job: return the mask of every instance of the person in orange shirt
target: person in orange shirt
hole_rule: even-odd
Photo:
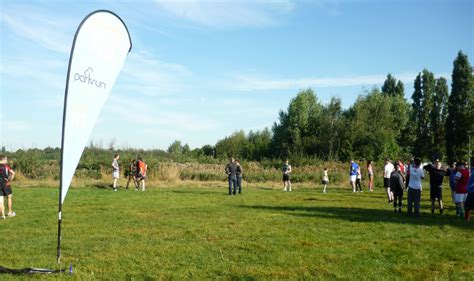
[[[137,171],[136,180],[138,187],[134,190],[138,191],[140,187],[140,183],[141,185],[141,191],[145,191],[145,187],[146,185],[145,181],[146,181],[147,168],[147,164],[143,161],[142,157],[138,157],[137,166]]]

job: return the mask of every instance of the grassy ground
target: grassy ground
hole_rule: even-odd
[[[227,196],[225,188],[189,186],[162,187],[139,192],[88,187],[71,189],[65,202],[63,218],[62,267],[68,267],[71,262],[74,268],[74,275],[36,276],[42,279],[88,280],[93,279],[124,280],[215,280],[286,280],[290,279],[397,280],[474,280],[474,223],[467,224],[454,216],[452,206],[443,217],[429,214],[427,191],[423,195],[423,213],[417,218],[395,213],[387,203],[382,190],[353,194],[347,189],[329,189],[329,193],[323,195],[320,188],[296,188],[290,193],[263,185],[245,189],[241,196]],[[18,216],[0,222],[0,266],[13,268],[34,267],[58,268],[55,262],[57,221],[57,188],[14,188],[15,209]],[[19,277],[1,275],[0,279],[14,279]]]

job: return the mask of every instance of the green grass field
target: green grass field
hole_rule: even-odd
[[[456,217],[446,189],[445,199],[448,210],[444,216],[429,214],[428,192],[424,190],[421,216],[417,218],[395,213],[387,203],[382,190],[353,194],[347,189],[329,189],[329,193],[323,195],[320,188],[299,188],[290,193],[261,186],[245,189],[242,196],[228,196],[223,182],[223,188],[181,187],[149,189],[145,192],[123,191],[116,192],[101,188],[75,188],[70,190],[63,209],[62,267],[68,267],[71,262],[74,268],[74,275],[35,276],[40,279],[88,280],[92,279],[123,280],[296,280],[333,279],[354,280],[474,280],[474,221],[469,224]],[[14,201],[17,216],[0,222],[0,266],[13,268],[34,267],[55,268],[58,188],[15,188]],[[0,274],[0,280],[28,278]]]

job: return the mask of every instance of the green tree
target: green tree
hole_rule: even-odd
[[[433,103],[432,108],[430,116],[432,128],[433,141],[432,148],[432,153],[435,158],[442,158],[445,153],[445,127],[447,112],[448,88],[446,79],[442,77],[437,79],[436,78],[435,92],[434,90]]]
[[[446,121],[446,150],[449,162],[458,159],[466,159],[468,152],[467,148],[468,144],[468,132],[473,130],[473,124],[474,90],[472,68],[469,62],[467,55],[460,50],[453,64],[452,80],[451,93],[448,100],[448,115]]]
[[[167,152],[174,155],[178,155],[182,154],[182,147],[181,142],[182,141],[176,140],[168,147]]]
[[[291,155],[298,156],[302,156],[306,154],[314,154],[318,136],[317,131],[319,117],[322,113],[323,106],[319,102],[313,90],[308,89],[299,92],[296,97],[292,99],[286,112],[280,110],[279,118],[279,122],[274,124],[272,129],[274,138],[272,146],[277,155],[285,157]]]
[[[394,96],[400,96],[404,97],[404,87],[403,82],[399,81],[389,73],[381,89],[382,89],[382,93],[385,95]]]

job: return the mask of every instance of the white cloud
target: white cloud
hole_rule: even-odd
[[[362,75],[333,77],[307,77],[292,79],[269,79],[248,75],[241,75],[236,77],[232,85],[237,85],[235,90],[246,91],[271,90],[299,89],[311,87],[319,88],[334,87],[366,86],[370,86],[383,84],[386,78],[386,74],[377,74],[375,75]],[[408,73],[392,74],[395,78],[405,83],[413,83],[414,80],[418,73],[412,72],[414,73],[406,72]],[[442,73],[440,74],[435,74],[435,77],[449,77],[450,74]]]
[[[289,0],[264,1],[206,1],[195,0],[177,1],[166,1],[157,0],[156,2],[161,8],[179,18],[185,19],[197,25],[220,28],[245,27],[257,27],[272,26],[278,24],[282,15],[286,15],[292,11],[295,5]]]
[[[8,131],[21,132],[29,131],[32,129],[32,125],[29,123],[22,121],[16,121],[6,120],[2,120],[2,123]]]
[[[37,11],[35,12],[29,12],[21,9],[22,13],[10,13],[2,12],[0,18],[1,21],[5,23],[8,28],[16,34],[28,40],[32,41],[49,50],[63,54],[69,54],[70,50],[70,46],[73,38],[70,36],[66,36],[67,33],[63,32],[58,32],[58,29],[64,29],[69,24],[65,21],[61,21],[56,18],[48,17]]]

